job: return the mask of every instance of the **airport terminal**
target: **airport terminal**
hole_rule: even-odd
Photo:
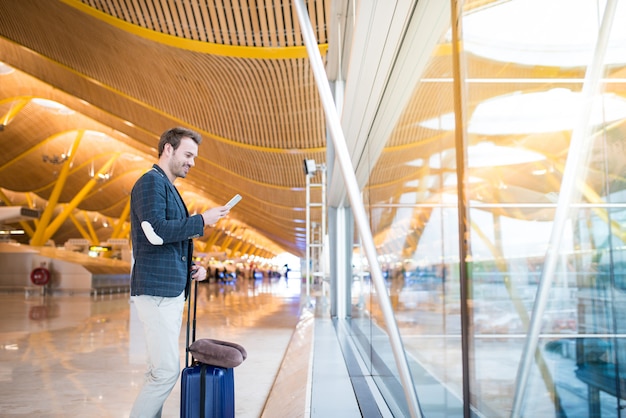
[[[626,1],[607,0],[0,0],[0,413],[1,417],[128,417],[145,380],[147,340],[130,284],[142,232],[156,247],[154,230],[131,228],[133,187],[160,162],[159,137],[173,127],[189,128],[202,136],[192,162],[171,187],[188,221],[241,196],[227,214],[189,239],[193,263],[207,271],[206,281],[196,282],[196,336],[244,346],[246,359],[231,369],[234,375],[234,415],[239,418],[312,417],[626,417],[626,157]],[[162,417],[181,417],[185,389],[179,379],[162,408]],[[179,341],[181,371],[188,365],[186,321],[192,318],[185,305]]]

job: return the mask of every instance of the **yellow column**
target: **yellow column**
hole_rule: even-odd
[[[31,98],[29,97],[21,97],[20,99],[14,100],[8,112],[0,119],[0,123],[3,127],[8,125],[15,116],[30,102]]]
[[[19,223],[22,228],[28,235],[28,236],[32,237],[34,232],[33,228],[26,222],[28,221],[20,221]],[[8,206],[12,206],[13,204],[6,194],[0,188],[0,199]]]
[[[125,224],[129,217],[130,211],[130,196],[128,196],[127,201],[123,210],[121,214],[114,227],[111,238],[120,238]]]
[[[64,209],[50,225],[46,228],[43,242],[45,243],[60,227],[67,218],[70,212],[75,209],[78,205],[97,183],[98,176],[107,172],[119,156],[121,154],[116,154],[109,159],[92,179],[87,182],[87,183]]]
[[[239,226],[234,225],[231,229],[229,234],[222,244],[220,251],[225,251],[233,240],[234,238],[234,233],[237,231],[238,227]]]
[[[40,218],[40,221],[34,235],[31,240],[31,245],[36,246],[43,246],[47,240],[45,236],[46,229],[51,219],[66,181],[69,175],[70,168],[80,142],[84,134],[84,130],[79,130],[70,150],[67,160],[64,162],[58,178],[48,201],[48,203]]]
[[[223,235],[223,230],[221,229],[215,229],[211,236],[207,241],[206,246],[208,251],[209,250],[210,252],[211,247],[216,243],[219,238],[222,233]]]
[[[83,238],[88,240],[91,241],[91,238],[88,233],[82,226],[76,218],[71,212],[69,216],[70,219],[78,230]]]
[[[100,244],[99,243],[99,241],[91,220],[88,215],[86,211],[83,211],[83,217],[86,223],[87,228],[89,232],[89,241],[94,245]]]

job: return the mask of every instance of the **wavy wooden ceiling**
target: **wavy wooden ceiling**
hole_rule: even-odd
[[[0,115],[6,118],[0,138],[4,150],[0,157],[0,187],[6,204],[36,204],[37,199],[49,199],[62,165],[43,161],[67,153],[79,132],[87,131],[80,141],[66,184],[61,194],[57,213],[78,193],[105,162],[114,158],[108,181],[99,181],[76,208],[115,219],[121,217],[129,191],[137,177],[156,160],[155,146],[162,131],[181,124],[197,130],[204,135],[196,165],[187,178],[177,182],[193,212],[212,205],[225,203],[235,192],[245,197],[222,227],[222,235],[206,237],[215,248],[228,241],[231,247],[269,257],[284,250],[301,255],[304,249],[305,203],[305,178],[301,162],[307,157],[324,162],[326,134],[323,112],[291,1],[252,1],[212,2],[153,0],[73,0],[51,1],[26,0],[0,3],[0,60],[17,70],[0,76]],[[306,2],[322,53],[326,50],[329,1]],[[76,223],[68,219],[53,237],[57,244],[79,236]],[[54,100],[74,112],[61,112],[33,102],[33,97]],[[107,229],[99,227],[98,238],[107,239]],[[105,133],[109,139],[103,139],[90,131]],[[235,231],[240,242],[228,240]]]

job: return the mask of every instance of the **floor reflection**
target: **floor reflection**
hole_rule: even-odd
[[[97,296],[79,295],[53,295],[25,297],[23,293],[0,294],[0,406],[0,417],[36,417],[127,417],[143,378],[144,369],[142,332],[133,314],[128,293]],[[236,398],[236,413],[238,417],[258,417],[260,413],[298,319],[300,300],[299,280],[294,279],[287,285],[284,279],[258,280],[226,284],[204,283],[199,286],[197,336],[233,341],[245,346],[249,358],[235,370]],[[178,384],[164,407],[164,416],[178,417],[180,389]],[[185,333],[183,328],[180,341],[182,365],[184,360]]]

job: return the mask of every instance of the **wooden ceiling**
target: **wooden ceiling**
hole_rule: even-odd
[[[66,182],[58,198],[57,214],[81,191],[104,164],[113,159],[111,166],[74,209],[108,217],[114,222],[122,216],[132,184],[156,159],[155,147],[162,132],[178,124],[198,130],[203,136],[196,165],[185,180],[177,181],[192,212],[228,201],[237,192],[244,197],[227,220],[218,225],[224,236],[212,240],[218,246],[232,234],[249,245],[248,251],[270,256],[286,250],[300,256],[305,248],[305,179],[303,163],[304,158],[324,162],[326,141],[324,116],[292,3],[284,1],[256,1],[211,2],[152,0],[122,1],[73,0],[49,1],[28,0],[0,2],[0,60],[16,70],[0,75],[0,115],[5,117],[0,139],[4,149],[0,157],[0,183],[6,204],[47,205],[63,166],[59,157],[67,154],[81,132],[86,132],[79,141]],[[306,2],[322,54],[326,51],[329,1]],[[58,245],[70,237],[81,237],[70,217],[51,237]],[[33,99],[41,98],[62,104],[66,109],[55,109]],[[106,239],[107,229],[98,227],[98,238]]]

